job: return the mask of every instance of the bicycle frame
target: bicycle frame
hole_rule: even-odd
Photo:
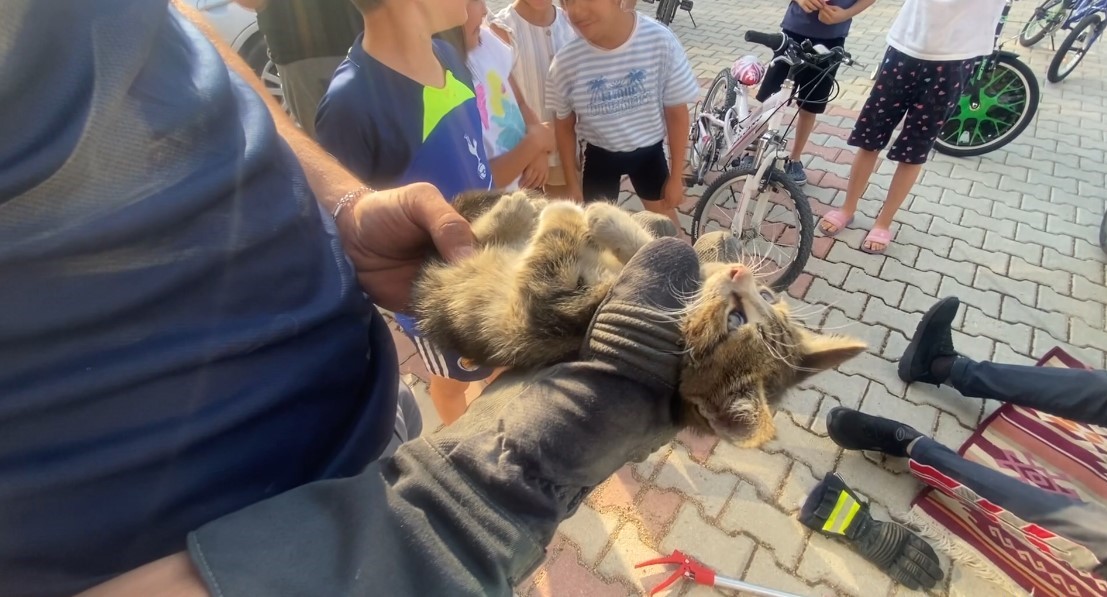
[[[1075,5],[1067,20],[1061,25],[1061,29],[1070,29],[1089,15],[1098,12],[1107,12],[1107,0],[1076,0]]]
[[[748,206],[752,188],[749,183],[762,180],[765,173],[773,164],[777,158],[782,159],[788,157],[783,151],[782,136],[773,133],[779,130],[783,117],[780,109],[789,103],[794,83],[788,79],[780,90],[771,96],[753,113],[749,112],[748,87],[739,82],[735,83],[736,98],[735,105],[729,107],[722,118],[706,112],[700,114],[697,121],[699,135],[703,140],[713,136],[710,128],[715,127],[721,129],[726,149],[722,155],[716,158],[715,163],[729,164],[759,139],[766,141],[755,158],[758,168],[743,190],[737,217],[731,222],[731,232],[738,238],[744,226],[745,211]],[[767,196],[762,196],[754,212],[753,225],[759,226],[767,210]],[[768,148],[773,148],[773,159],[764,159]]]

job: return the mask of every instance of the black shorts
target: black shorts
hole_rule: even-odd
[[[795,80],[799,108],[809,113],[820,114],[824,112],[834,89],[834,80],[839,63],[836,60],[828,71],[823,68],[804,65],[796,67]],[[756,98],[759,102],[763,102],[782,88],[791,67],[782,61],[772,65],[767,71],[758,90]],[[783,33],[797,42],[809,41],[813,44],[821,44],[828,48],[844,47],[846,37],[826,39],[808,37],[784,29]]]
[[[879,73],[848,140],[849,145],[872,151],[879,151],[887,146],[897,125],[903,120],[902,131],[887,153],[888,160],[911,164],[925,163],[940,131],[960,98],[964,83],[972,73],[976,59],[945,61],[929,61],[917,59],[889,47],[881,64]]]
[[[605,200],[611,202],[617,202],[622,176],[627,174],[637,195],[644,201],[656,201],[662,198],[663,188],[668,178],[669,168],[662,141],[653,145],[626,152],[614,152],[589,144],[585,147],[582,164],[582,192],[585,202]]]

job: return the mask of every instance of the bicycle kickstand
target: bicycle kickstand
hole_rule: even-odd
[[[635,568],[659,564],[675,564],[679,567],[667,578],[652,589],[648,594],[651,596],[665,589],[683,577],[703,586],[736,589],[746,593],[768,597],[801,597],[794,594],[747,583],[737,579],[717,575],[715,571],[676,549],[671,555],[664,557],[646,561],[636,564]]]

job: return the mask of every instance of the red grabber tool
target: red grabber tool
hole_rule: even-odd
[[[659,564],[675,564],[679,567],[665,580],[648,592],[651,596],[668,587],[682,577],[692,580],[697,584],[714,587],[734,589],[748,593],[768,597],[802,597],[797,595],[751,584],[740,580],[717,575],[715,571],[675,549],[670,556],[654,559],[636,564],[635,568]]]

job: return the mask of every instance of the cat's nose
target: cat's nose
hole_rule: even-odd
[[[745,278],[750,274],[750,270],[746,266],[742,265],[736,265],[731,268],[730,272],[730,276],[733,281],[739,281]]]

